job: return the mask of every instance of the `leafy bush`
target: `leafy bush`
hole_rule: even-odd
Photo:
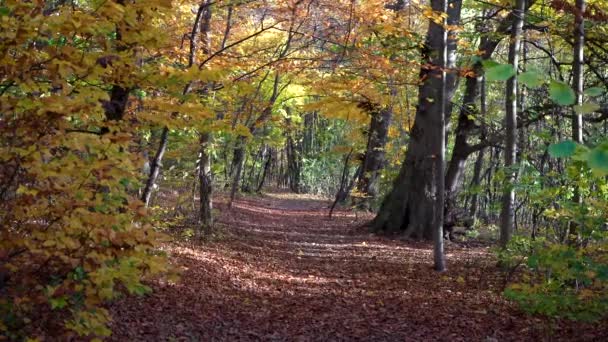
[[[554,230],[555,235],[547,234],[545,238],[535,239],[519,236],[515,237],[506,248],[497,252],[502,265],[512,269],[524,265],[524,273],[518,281],[507,288],[505,292],[506,297],[515,301],[526,311],[550,316],[589,321],[604,318],[608,312],[608,232],[605,227],[608,220],[608,182],[605,177],[605,166],[596,155],[605,153],[606,143],[592,149],[570,142],[551,145],[549,152],[556,157],[573,157],[563,175],[552,175],[559,178],[560,186],[537,188],[531,197],[539,206],[545,206],[544,216],[548,223],[556,227],[562,227],[565,234],[560,234],[558,230]],[[580,194],[581,202],[573,201],[575,191]],[[575,235],[567,236],[570,228]]]
[[[608,244],[604,243],[593,247],[580,248],[557,243],[552,243],[540,240],[534,241],[524,238],[513,240],[501,257],[512,265],[519,260],[523,260],[527,270],[520,282],[510,285],[505,291],[506,297],[517,302],[526,312],[537,313],[555,317],[565,317],[570,319],[590,321],[600,319],[608,313]]]
[[[65,320],[65,326],[81,336],[106,336],[111,334],[106,325],[110,316],[102,304],[124,293],[143,295],[151,290],[143,282],[145,278],[168,271],[166,260],[156,249],[157,243],[162,240],[147,221],[147,212],[135,195],[142,163],[135,142],[134,116],[122,121],[106,118],[112,84],[132,87],[142,79],[136,62],[137,54],[130,49],[116,50],[116,29],[122,25],[133,25],[132,30],[121,35],[135,49],[143,45],[153,50],[159,40],[151,26],[163,5],[138,2],[122,5],[113,1],[106,1],[93,7],[83,2],[82,7],[64,6],[49,9],[50,2],[4,1],[0,18],[0,64],[4,66],[0,106],[0,298],[0,333],[15,338],[28,334],[27,327],[50,316]],[[54,14],[44,15],[48,9]]]

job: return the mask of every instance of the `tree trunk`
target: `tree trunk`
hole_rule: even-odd
[[[440,111],[435,115],[438,122],[439,139],[432,145],[435,161],[433,171],[435,184],[434,195],[435,199],[434,208],[433,226],[434,254],[434,266],[435,270],[440,272],[445,271],[445,261],[443,240],[445,192],[445,165],[446,119],[446,91],[447,87],[446,70],[448,54],[447,43],[447,21],[444,21],[442,26],[432,21],[431,26],[438,26],[442,33],[442,38],[440,46],[441,56],[439,63],[439,67],[441,71],[441,87],[436,102],[440,104]],[[441,0],[442,12],[447,13],[448,0]]]
[[[513,188],[513,184],[517,175],[513,169],[516,162],[517,146],[517,114],[518,108],[517,104],[518,100],[517,91],[517,77],[514,76],[507,81],[506,94],[506,127],[505,150],[505,159],[506,177],[503,191],[501,217],[500,242],[503,247],[510,241],[513,230],[514,220],[515,193]],[[526,0],[517,0],[516,5],[513,11],[514,15],[509,47],[509,62],[517,72],[519,64],[519,53],[525,12]]]
[[[362,163],[361,175],[358,180],[357,185],[357,189],[363,196],[358,201],[357,205],[360,209],[371,210],[373,202],[378,194],[378,182],[381,170],[384,166],[385,162],[385,148],[388,138],[388,133],[392,117],[392,110],[387,107],[379,108],[371,103],[372,107],[370,111],[371,117],[370,125],[368,135],[368,141],[365,154]]]
[[[264,165],[261,177],[260,176],[260,181],[257,187],[256,192],[260,193],[264,185],[268,172],[270,169],[272,162],[272,149],[268,149],[268,157],[265,164]]]
[[[415,121],[413,126],[406,156],[398,176],[394,182],[392,191],[386,196],[377,215],[371,223],[372,229],[379,232],[393,233],[404,232],[406,236],[413,236],[430,240],[433,238],[435,217],[435,193],[437,181],[433,174],[437,157],[433,148],[438,141],[443,141],[444,135],[441,125],[441,119],[437,117],[437,113],[441,113],[443,104],[439,103],[443,83],[441,71],[436,68],[421,68],[419,79],[423,80],[419,88],[419,98]],[[440,65],[442,58],[436,51],[442,51],[444,32],[440,25],[430,25],[427,33],[425,45],[423,49],[424,64]],[[448,9],[448,24],[457,25],[460,20],[461,1],[452,1]],[[450,83],[449,78],[446,82],[446,93],[445,102],[450,101],[455,89],[455,83]],[[431,0],[432,9],[442,11],[443,0]],[[448,49],[454,48],[448,44]]]
[[[572,67],[573,75],[573,87],[576,93],[576,105],[583,105],[584,80],[584,76],[583,72],[584,60],[585,31],[584,26],[585,22],[584,17],[586,6],[585,0],[576,0],[575,24],[574,35],[574,58]],[[583,124],[582,113],[573,112],[572,130],[573,134],[573,140],[579,143],[583,143]]]
[[[228,205],[229,208],[231,208],[236,195],[238,189],[238,185],[240,180],[244,161],[245,152],[243,147],[241,146],[236,148],[235,147],[232,166],[231,172],[232,170],[232,182],[230,195],[230,199]]]
[[[471,197],[470,206],[469,216],[474,222],[477,220],[477,216],[479,204],[479,187],[481,183],[481,172],[483,167],[483,163],[486,149],[484,148],[479,150],[476,162],[475,162],[473,178],[471,184],[474,189],[474,191]],[[483,118],[487,115],[487,110],[486,85],[485,78],[482,78],[480,86],[480,113]],[[485,137],[486,130],[485,123],[482,123],[482,141]]]
[[[337,191],[335,199],[330,208],[329,215],[330,220],[334,210],[337,204],[347,198],[348,194],[346,188],[346,184],[348,176],[349,163],[354,149],[351,149],[344,159],[344,164],[339,187],[338,191]]]
[[[474,171],[473,178],[471,182],[471,187],[475,190],[471,196],[470,204],[469,217],[475,221],[477,217],[478,209],[479,190],[479,186],[481,182],[481,171],[483,167],[483,161],[485,153],[485,149],[481,149],[478,153],[477,159],[474,166]]]
[[[144,189],[141,198],[145,205],[145,207],[149,207],[152,192],[162,166],[162,159],[164,154],[166,150],[168,138],[169,129],[165,126],[162,131],[160,139],[159,146],[150,167],[150,172]]]
[[[203,34],[204,49],[206,53],[209,53],[209,36],[211,13],[209,1],[206,1],[199,6],[190,36],[190,47],[188,64],[188,68],[192,67],[196,62],[196,55],[198,48],[198,43],[197,38],[199,33]],[[162,166],[162,159],[167,146],[169,129],[165,125],[162,132],[160,144],[151,166],[151,171],[147,180],[141,199],[145,204],[146,208],[148,206],[153,188]],[[192,83],[189,82],[184,88],[182,95],[188,94],[191,90]],[[115,94],[113,88],[112,94]]]
[[[290,134],[287,139],[287,152],[289,179],[289,186],[291,190],[295,193],[301,193],[300,183],[301,161],[301,153],[296,145],[296,144]]]
[[[468,138],[479,128],[475,123],[474,117],[479,113],[476,103],[479,93],[479,86],[482,79],[483,68],[480,60],[473,67],[474,75],[466,78],[465,92],[463,96],[462,104],[455,133],[455,138],[454,145],[446,176],[446,180],[447,202],[454,203],[459,191],[458,185],[461,184],[461,179],[465,169],[469,156],[478,150],[471,147],[468,143]],[[482,35],[481,41],[478,48],[482,60],[487,60],[492,56],[499,44],[503,38],[502,34],[508,33],[511,30],[515,16],[512,12],[501,22],[496,30],[498,34],[490,35],[487,28],[484,23],[477,27],[477,31]],[[528,9],[536,0],[532,0],[527,3]],[[449,212],[447,216],[453,216],[453,213]]]
[[[199,162],[199,174],[198,172],[200,186],[199,191],[200,196],[199,203],[200,203],[199,210],[199,224],[201,236],[210,235],[213,225],[213,218],[212,211],[213,207],[212,202],[212,196],[213,188],[211,170],[211,159],[208,152],[209,145],[211,138],[211,133],[202,133],[200,139],[201,152]]]
[[[584,64],[584,45],[585,43],[584,14],[586,7],[585,0],[576,0],[575,6],[577,10],[575,14],[574,45],[574,58],[572,67],[573,77],[573,85],[576,95],[576,101],[575,105],[579,106],[583,104],[584,80],[583,68]],[[582,113],[577,113],[573,111],[572,127],[573,141],[583,144],[583,122]],[[571,221],[569,232],[570,242],[578,241],[578,229],[576,223]],[[582,199],[580,189],[576,186],[573,201],[577,204],[581,205]]]

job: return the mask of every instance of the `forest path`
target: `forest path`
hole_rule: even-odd
[[[263,196],[238,199],[230,211],[220,202],[222,213],[218,219],[225,235],[216,242],[199,245],[176,243],[166,246],[173,262],[183,270],[179,284],[153,283],[154,292],[143,298],[130,297],[111,306],[114,319],[112,340],[119,341],[424,341],[432,340],[465,341],[544,340],[553,336],[582,338],[569,323],[551,331],[546,330],[544,322],[523,316],[508,306],[497,294],[502,284],[485,247],[447,246],[448,273],[437,273],[431,270],[431,246],[424,243],[406,242],[373,236],[358,228],[366,218],[356,219],[352,212],[336,211],[333,220],[327,218],[329,202],[305,196],[283,193],[271,193]]]

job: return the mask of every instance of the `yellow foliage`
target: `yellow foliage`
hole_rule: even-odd
[[[146,74],[157,73],[152,67],[138,68],[138,59],[162,46],[163,38],[156,25],[170,1],[132,2],[122,5],[115,1],[91,2],[91,6],[60,6],[50,15],[45,13],[47,1],[1,1],[2,11],[9,11],[10,15],[0,15],[0,73],[1,77],[0,124],[0,235],[0,272],[8,272],[11,280],[6,290],[9,297],[0,299],[0,332],[15,328],[3,320],[6,307],[24,323],[33,321],[46,310],[64,311],[73,314],[65,326],[84,337],[108,336],[109,313],[100,307],[104,301],[115,298],[123,287],[130,293],[142,294],[150,290],[142,282],[148,277],[168,272],[166,261],[156,254],[159,234],[151,229],[142,204],[134,197],[142,163],[134,137],[136,126],[129,121],[106,122],[103,103],[110,99],[108,90],[113,85],[147,88]],[[185,116],[208,117],[205,106],[187,103],[174,108]],[[113,36],[118,29],[121,33],[120,43]],[[129,110],[127,118],[134,121],[133,111]]]

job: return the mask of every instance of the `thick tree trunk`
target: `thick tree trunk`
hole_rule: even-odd
[[[405,160],[398,176],[394,182],[392,191],[385,197],[379,212],[371,224],[372,229],[379,232],[393,233],[404,232],[406,236],[413,236],[431,240],[434,234],[435,200],[435,193],[437,182],[433,172],[436,164],[436,153],[433,149],[437,141],[443,141],[443,130],[441,126],[441,119],[437,117],[437,113],[441,113],[443,104],[439,103],[443,83],[441,70],[426,67],[421,69],[420,77],[423,81],[419,87],[418,106]],[[428,30],[423,54],[426,64],[437,66],[441,63],[442,56],[437,53],[442,50],[444,33],[442,27],[435,25],[430,25]],[[457,25],[460,20],[461,0],[451,1],[448,11],[448,24]],[[455,82],[451,83],[447,78],[445,102],[449,102],[455,90]],[[443,0],[431,0],[433,10],[442,11]],[[448,49],[454,49],[448,43]],[[448,56],[448,67],[450,62]]]
[[[229,172],[229,178],[234,179],[235,174],[238,168],[238,165],[242,163],[244,159],[245,154],[244,145],[245,141],[245,137],[237,137],[236,147],[234,147],[233,152],[232,160]]]
[[[513,187],[515,181],[516,175],[513,169],[516,162],[517,148],[517,124],[518,96],[517,77],[514,76],[507,81],[506,94],[506,127],[505,154],[506,182],[503,191],[501,215],[500,238],[500,243],[504,248],[510,240],[513,232],[514,220],[515,193]],[[521,38],[525,14],[526,0],[517,0],[516,5],[513,12],[514,16],[509,47],[509,62],[517,72],[518,71],[520,52]]]
[[[388,133],[392,117],[392,111],[389,107],[377,108],[377,106],[372,105],[370,112],[371,118],[368,135],[368,141],[365,154],[362,163],[361,173],[357,183],[357,189],[363,196],[358,201],[357,205],[360,209],[371,210],[372,205],[378,194],[378,182],[381,170],[384,166],[385,162],[385,148],[388,138]]]

